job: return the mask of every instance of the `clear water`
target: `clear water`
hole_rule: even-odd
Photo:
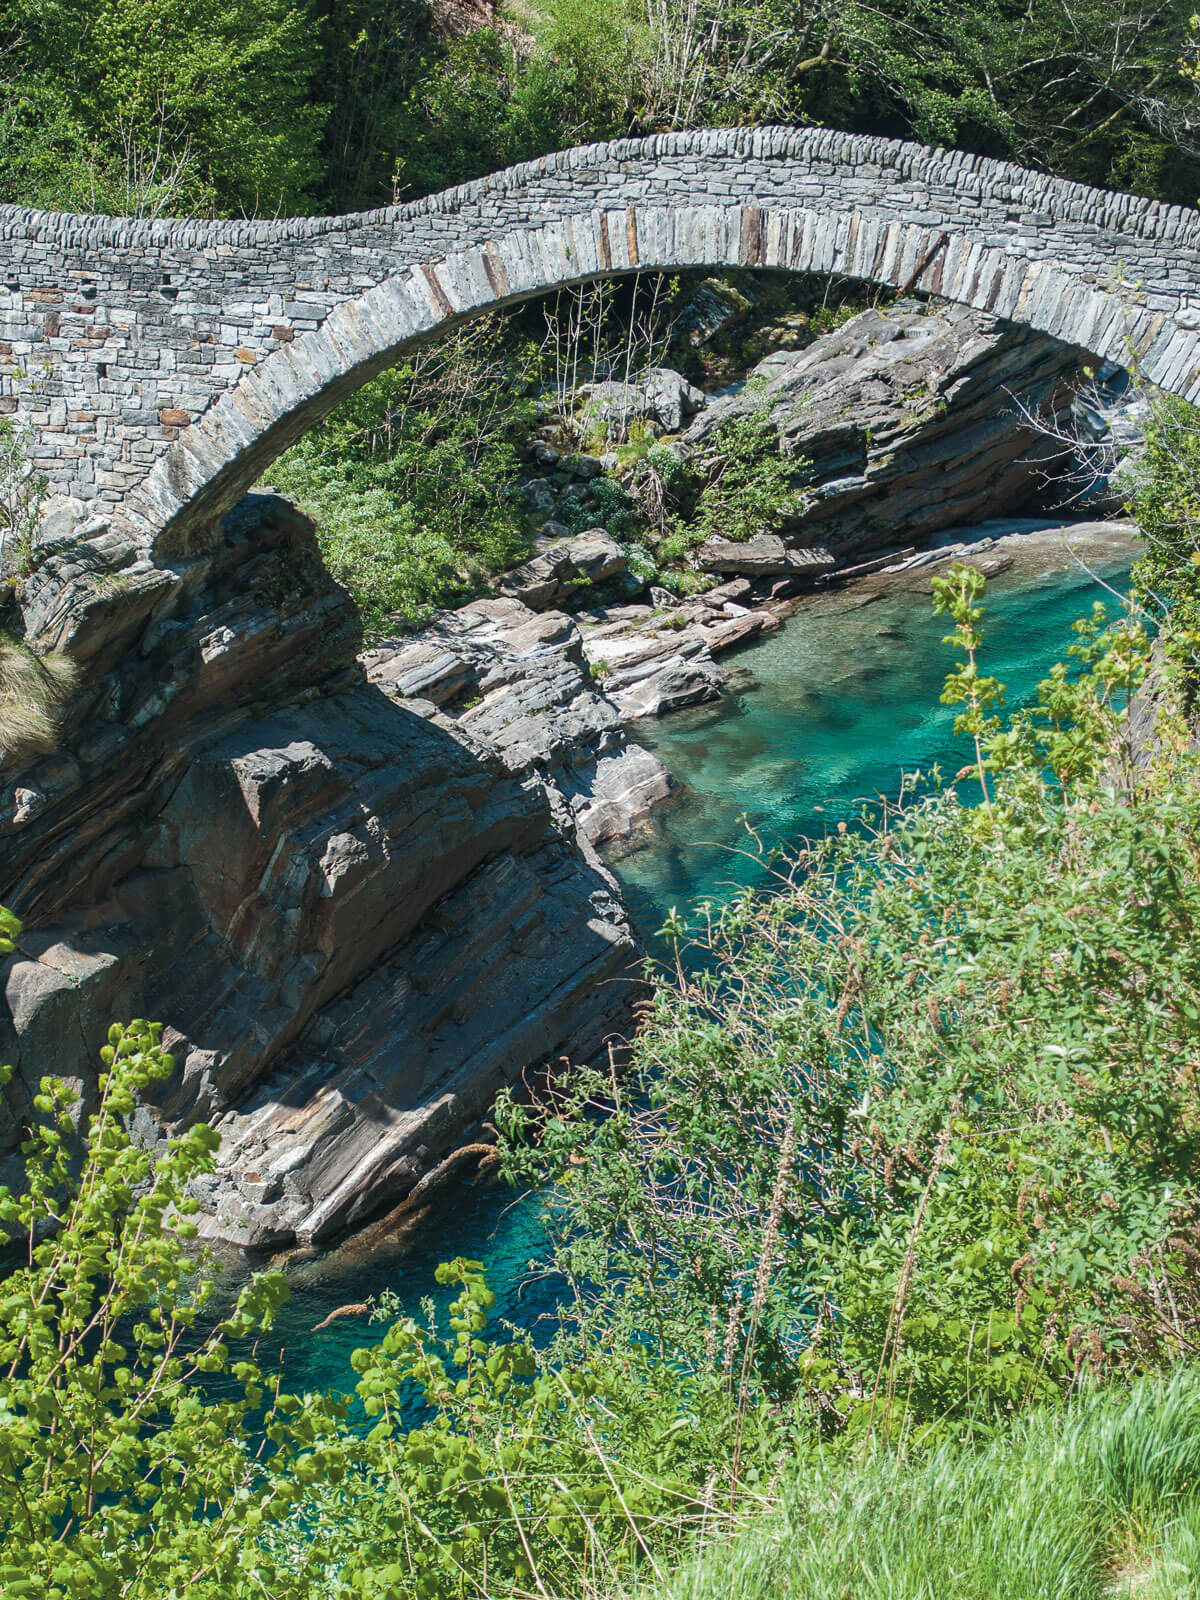
[[[856,814],[862,799],[896,794],[903,773],[939,765],[951,777],[967,757],[952,731],[953,712],[937,702],[953,654],[941,642],[948,626],[930,612],[927,592],[894,592],[870,600],[847,594],[827,597],[736,658],[734,690],[720,703],[633,728],[633,736],[656,750],[680,783],[679,793],[638,847],[614,862],[639,927],[650,938],[670,909],[726,894],[762,870],[745,853],[748,821],[768,844],[813,836]],[[342,1250],[303,1266],[275,1331],[286,1376],[296,1387],[350,1386],[349,1353],[372,1336],[363,1317],[340,1320],[316,1335],[313,1327],[335,1307],[393,1289],[413,1312],[432,1288],[437,1263],[459,1254],[485,1259],[498,1299],[497,1314],[535,1331],[551,1329],[556,1284],[528,1275],[542,1245],[536,1197],[516,1200],[509,1191],[463,1187],[442,1192],[434,1220],[412,1244],[378,1251],[366,1261]],[[1037,683],[1070,642],[1070,623],[1106,593],[1096,578],[1071,565],[1034,577],[996,579],[990,598],[986,668],[1005,681],[1010,706],[1029,702]],[[1106,583],[1121,588],[1125,571],[1115,559],[1098,573]]]

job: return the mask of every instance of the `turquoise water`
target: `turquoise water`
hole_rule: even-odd
[[[656,751],[680,783],[678,795],[635,849],[614,862],[642,934],[651,937],[673,904],[681,909],[753,879],[763,870],[746,854],[748,821],[767,845],[811,837],[856,814],[862,799],[896,795],[903,773],[938,765],[951,777],[967,756],[951,729],[954,713],[937,702],[953,654],[940,642],[948,626],[931,615],[927,590],[874,597],[846,594],[826,597],[735,659],[732,692],[720,703],[633,728],[632,735]],[[299,1267],[293,1296],[274,1329],[287,1379],[299,1387],[349,1386],[349,1353],[371,1337],[365,1318],[347,1318],[314,1335],[313,1328],[334,1307],[392,1289],[414,1312],[431,1288],[436,1264],[458,1254],[485,1259],[498,1299],[497,1314],[535,1330],[551,1331],[556,1285],[528,1274],[542,1247],[536,1198],[517,1199],[508,1190],[461,1188],[442,1191],[433,1221],[411,1246],[396,1245],[363,1260],[344,1250]],[[998,578],[990,598],[985,668],[1005,681],[1011,706],[1030,701],[1037,682],[1070,644],[1070,623],[1107,594],[1095,577],[1071,565],[1032,579]],[[1120,588],[1125,570],[1113,561],[1098,576]]]

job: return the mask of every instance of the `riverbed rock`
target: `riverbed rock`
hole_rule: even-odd
[[[498,1085],[545,1059],[590,1052],[626,1020],[636,948],[615,883],[578,832],[569,802],[532,764],[520,766],[440,713],[369,682],[358,659],[361,631],[349,599],[322,568],[311,525],[283,500],[256,494],[226,517],[210,549],[159,568],[128,540],[81,526],[76,543],[51,551],[27,582],[23,608],[30,643],[68,651],[81,673],[53,755],[11,755],[0,769],[0,900],[26,919],[19,951],[2,966],[8,1014],[0,1023],[0,1057],[18,1070],[0,1100],[0,1183],[20,1178],[16,1152],[42,1074],[62,1075],[78,1087],[80,1118],[92,1107],[98,1052],[112,1019],[160,1017],[178,1069],[136,1115],[137,1135],[151,1145],[199,1118],[224,1132],[219,1172],[200,1187],[207,1235],[256,1246],[331,1235],[397,1199],[479,1114]],[[453,670],[426,653],[404,688],[444,698]]]
[[[626,566],[626,556],[622,546],[600,526],[550,545],[532,559],[508,571],[501,586],[502,594],[514,597],[531,609],[537,611],[550,609],[573,597],[583,586],[605,582],[623,572]]]
[[[443,613],[415,637],[387,642],[365,656],[369,679],[402,704],[418,698],[431,702],[441,718],[497,753],[514,776],[536,774],[562,797],[582,837],[593,844],[628,835],[670,791],[670,777],[658,759],[627,741],[623,713],[588,672],[580,629],[572,618],[557,611],[534,611],[513,595],[499,595]]]
[[[615,437],[624,438],[631,422],[654,421],[665,432],[678,433],[688,419],[705,406],[705,394],[672,368],[652,367],[643,370],[627,382],[607,381],[583,386],[584,412],[588,419],[609,429]]]
[[[689,291],[683,308],[676,322],[677,331],[691,348],[698,350],[726,335],[746,321],[756,304],[756,297],[752,282],[744,279],[737,285],[725,278],[711,277],[703,280]]]
[[[696,552],[696,563],[707,571],[753,577],[795,576],[801,573],[816,574],[835,565],[835,556],[825,547],[798,548],[788,544],[778,535],[760,534],[742,542],[719,539],[707,540]]]
[[[1061,421],[1067,416],[1083,355],[1044,336],[957,305],[928,306],[906,301],[890,309],[866,311],[804,349],[769,355],[750,376],[763,381],[711,401],[681,437],[681,451],[702,462],[719,450],[718,430],[723,423],[767,405],[784,451],[811,462],[809,505],[779,529],[790,545],[827,545],[836,555],[928,539],[943,528],[1015,511],[1036,497],[1062,451],[1040,435],[1028,416]]]
[[[531,514],[546,517],[552,517],[557,508],[557,500],[552,486],[545,479],[535,479],[524,487],[522,492],[525,507]]]
[[[657,716],[719,698],[728,679],[714,658],[779,625],[772,612],[734,605],[731,615],[727,597],[716,592],[661,609],[641,604],[608,607],[579,616],[584,654],[607,697],[625,721]]]

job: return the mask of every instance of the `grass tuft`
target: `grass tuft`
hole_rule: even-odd
[[[12,763],[50,752],[56,748],[61,707],[74,688],[78,677],[77,667],[65,656],[54,654],[39,656],[26,646],[12,639],[0,640],[0,763]]]
[[[1093,1390],[1068,1408],[1031,1414],[982,1444],[959,1438],[912,1459],[877,1443],[854,1457],[833,1448],[819,1451],[783,1492],[777,1509],[753,1531],[732,1543],[714,1544],[654,1591],[655,1600],[892,1600],[1200,1600],[1200,1370],[1188,1367],[1166,1382],[1144,1381],[1120,1396]]]

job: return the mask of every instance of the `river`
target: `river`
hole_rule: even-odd
[[[631,735],[656,751],[680,784],[677,796],[633,847],[612,858],[640,930],[650,942],[672,905],[683,911],[700,899],[721,897],[762,871],[747,851],[749,823],[767,846],[810,837],[856,815],[863,798],[896,795],[903,774],[938,766],[951,777],[967,756],[952,728],[954,712],[939,704],[940,689],[954,655],[942,642],[948,624],[930,611],[927,574],[906,588],[862,585],[810,602],[781,628],[735,658],[731,690],[721,702],[630,729]],[[551,1328],[556,1286],[528,1273],[542,1246],[537,1196],[521,1197],[498,1187],[449,1186],[440,1192],[432,1220],[411,1243],[347,1261],[344,1251],[297,1266],[293,1294],[272,1332],[288,1383],[303,1388],[350,1386],[349,1353],[377,1334],[363,1317],[340,1319],[315,1335],[313,1329],[332,1308],[392,1289],[413,1312],[432,1289],[435,1265],[458,1254],[484,1259],[498,1297],[497,1314],[536,1331]],[[985,668],[1005,682],[1010,707],[1030,702],[1037,683],[1071,643],[1070,623],[1125,584],[1129,551],[1109,547],[1090,553],[1088,570],[1071,558],[1017,562],[990,585]]]

